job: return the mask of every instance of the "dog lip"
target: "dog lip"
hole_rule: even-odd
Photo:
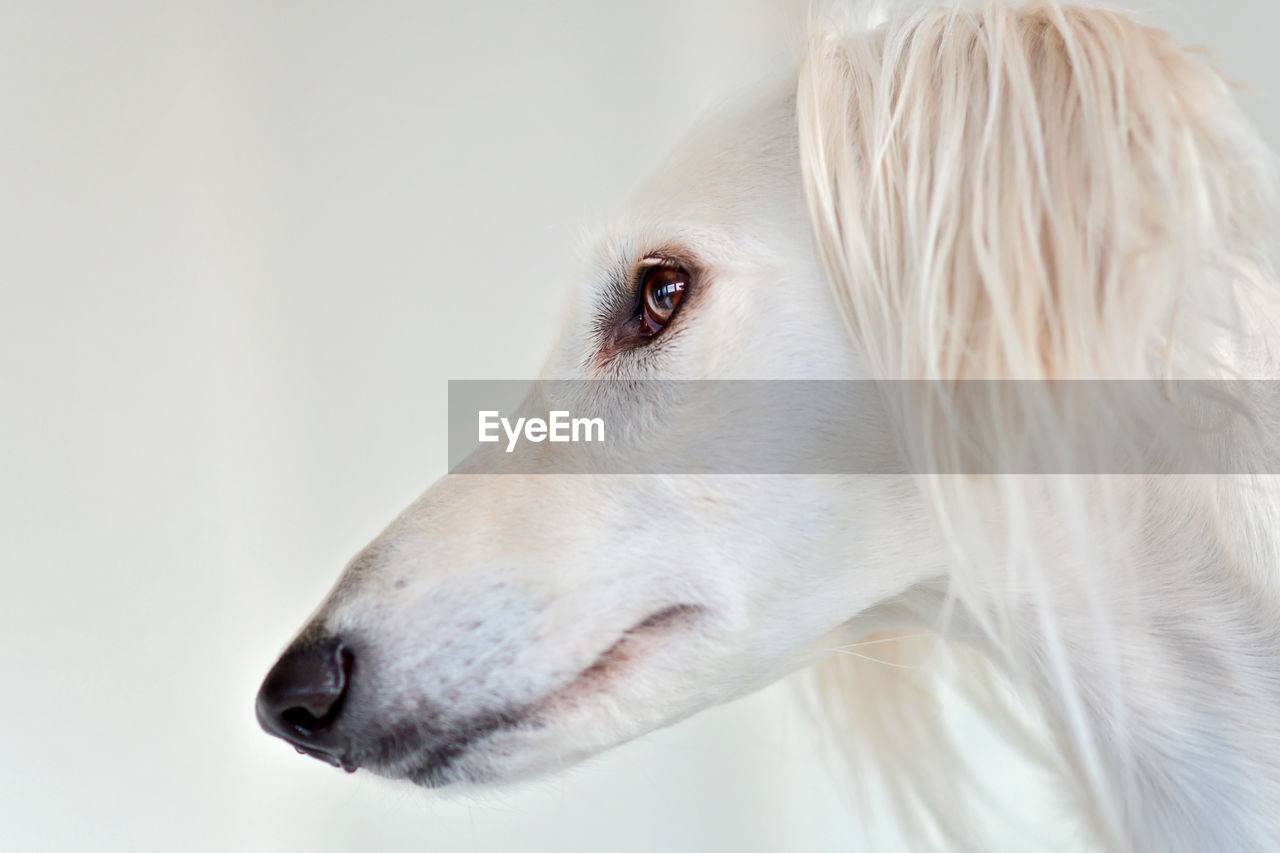
[[[704,608],[699,605],[671,605],[650,613],[630,628],[622,632],[621,642],[632,635],[645,631],[662,628],[671,622],[698,615]]]
[[[556,691],[553,696],[562,695],[625,662],[626,648],[643,635],[659,632],[676,622],[694,619],[706,610],[705,606],[688,603],[679,603],[664,607],[652,613],[625,631],[588,666],[562,688]]]
[[[456,761],[475,744],[495,733],[529,724],[523,709],[488,713],[466,720],[426,741],[409,747],[399,760],[393,754],[381,763],[409,760],[411,764],[399,773],[422,787],[435,788],[450,784],[449,771]],[[391,732],[391,741],[401,745],[415,736],[410,729],[410,734]]]
[[[694,616],[705,609],[700,605],[681,603],[665,607],[651,614],[624,633],[624,637],[642,631],[658,627],[686,616]]]
[[[378,772],[377,767],[389,768],[417,753],[412,764],[396,773],[423,787],[437,788],[457,780],[450,772],[460,757],[478,742],[500,731],[546,724],[541,715],[548,705],[579,689],[590,689],[589,682],[625,662],[629,645],[644,636],[661,631],[674,623],[695,618],[708,609],[702,605],[679,603],[657,609],[620,634],[615,641],[572,679],[534,704],[483,715],[438,733],[432,742],[405,748],[405,742],[413,740],[417,728],[392,732],[383,740],[397,747],[375,758],[366,752],[363,756],[366,765]],[[332,755],[307,752],[336,766],[340,763]],[[357,766],[343,761],[340,766],[352,773]]]

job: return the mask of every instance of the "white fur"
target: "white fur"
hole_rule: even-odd
[[[522,713],[521,721],[475,739],[431,782],[496,782],[552,770],[818,662],[819,689],[853,761],[880,772],[906,820],[952,849],[983,849],[970,820],[967,772],[932,711],[945,673],[1014,734],[1001,685],[1011,684],[1052,734],[1046,759],[1065,775],[1086,826],[1107,850],[1280,850],[1280,517],[1274,482],[1265,476],[601,476],[452,474],[435,485],[355,560],[309,629],[361,638],[360,662],[346,714],[367,731],[420,724],[438,733],[491,713]],[[951,380],[1275,376],[1269,344],[1280,316],[1266,245],[1272,221],[1271,162],[1216,73],[1158,33],[1106,12],[1042,5],[1017,10],[991,6],[890,12],[877,27],[818,25],[795,82],[701,128],[656,181],[592,239],[578,298],[543,375],[594,379],[874,378],[939,380],[931,394],[894,400],[905,442],[930,471],[959,452],[936,426],[957,415],[946,392]],[[640,351],[602,355],[596,330],[603,302],[657,250],[693,260],[705,274],[670,332]],[[1019,453],[1030,435],[1049,445],[1072,400],[1007,394],[993,409],[960,413]],[[713,417],[692,404],[663,424],[670,441]],[[656,630],[626,633],[649,615],[678,604],[689,608]],[[875,657],[907,669],[829,652],[875,638]],[[417,757],[409,753],[370,767],[389,776],[407,775]],[[607,404],[624,420],[634,402],[621,395]],[[1150,451],[1148,434],[1116,437]],[[589,670],[612,647],[609,669]]]

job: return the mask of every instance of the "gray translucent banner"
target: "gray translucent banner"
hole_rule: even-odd
[[[449,382],[449,466],[453,473],[474,474],[1280,474],[1280,382],[1266,381],[779,381],[467,380]]]

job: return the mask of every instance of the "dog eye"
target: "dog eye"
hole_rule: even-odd
[[[688,288],[689,276],[682,268],[664,265],[654,265],[643,270],[640,280],[640,299],[641,315],[644,327],[652,335],[657,335],[673,318]]]

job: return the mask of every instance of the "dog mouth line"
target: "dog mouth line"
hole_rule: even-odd
[[[555,705],[563,702],[574,703],[606,690],[609,683],[617,677],[617,672],[642,654],[646,641],[670,633],[700,617],[707,610],[702,605],[676,604],[657,610],[626,630],[588,666],[568,682],[552,691],[543,698],[521,709],[487,715],[461,727],[445,741],[425,750],[425,754],[400,772],[423,787],[437,788],[457,779],[455,763],[481,741],[500,732],[543,725],[543,718]]]
[[[706,607],[699,605],[683,603],[668,606],[654,612],[625,631],[587,667],[564,686],[554,691],[544,700],[538,704],[538,710],[553,701],[576,698],[581,694],[603,690],[618,670],[623,668],[643,653],[646,640],[657,639],[697,620],[706,612]]]

